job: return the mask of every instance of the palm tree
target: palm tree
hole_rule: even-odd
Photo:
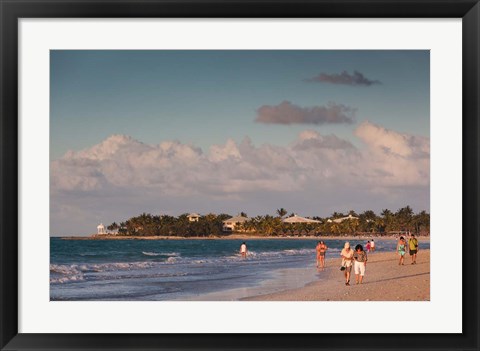
[[[417,234],[423,233],[428,234],[430,231],[430,215],[424,210],[417,214],[413,217],[413,221],[415,228],[416,235]]]
[[[342,222],[338,223],[339,229],[342,235],[343,234],[350,233],[350,220],[343,220]]]
[[[126,235],[127,233],[127,227],[125,222],[120,222],[119,229],[119,233],[123,235]]]
[[[379,216],[375,219],[374,223],[376,231],[381,233],[385,232],[385,223],[383,218]]]
[[[255,224],[255,220],[254,218],[250,218],[250,219],[244,222],[243,225],[243,229],[247,232],[251,232],[256,230]]]
[[[285,208],[279,208],[281,209],[277,209],[277,211],[276,211],[280,218],[282,218],[288,213],[287,210],[283,209]]]
[[[161,218],[161,225],[162,235],[167,235],[177,234],[175,230],[175,225],[176,219],[172,216],[166,215],[162,215]]]
[[[354,210],[350,210],[348,214],[349,215],[354,217],[358,217],[358,215]]]
[[[136,217],[133,217],[131,220],[133,227],[135,233],[139,235],[148,235],[151,228],[152,219],[152,215],[144,212],[140,215]]]
[[[269,215],[266,215],[263,220],[263,228],[264,232],[267,236],[271,236],[272,234],[276,233],[278,229],[279,219]]]
[[[366,220],[374,221],[376,218],[377,217],[374,211],[370,210],[366,210],[359,216],[362,216],[363,215]]]
[[[375,223],[376,217],[375,213],[371,210],[366,210],[358,216],[359,218],[359,227],[358,229],[362,232],[374,232],[375,230]]]
[[[384,229],[385,232],[391,231],[393,229],[394,221],[394,217],[393,213],[389,210],[388,209],[384,209],[381,214],[383,218],[382,217]]]
[[[291,224],[293,223],[286,223],[282,222],[281,226],[281,230],[285,236],[285,234],[292,235],[293,235],[295,231],[295,227]]]
[[[405,230],[411,230],[413,217],[413,211],[410,207],[409,205],[398,210],[395,214],[396,221],[400,228],[398,229]]]
[[[135,217],[132,217],[125,222],[125,226],[127,234],[128,235],[134,235],[136,234],[137,222]]]
[[[341,212],[336,212],[336,211],[332,213],[331,218],[334,219],[345,217],[345,215]]]
[[[331,233],[335,235],[339,235],[341,233],[341,229],[338,223],[334,222],[331,222],[330,225],[330,229]]]
[[[353,234],[357,232],[359,225],[359,220],[357,219],[350,219],[352,220],[347,220],[348,222],[348,227],[349,233]]]

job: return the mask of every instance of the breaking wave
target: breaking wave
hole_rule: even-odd
[[[142,251],[142,254],[148,256],[158,256],[162,255],[161,253],[149,252]]]
[[[80,281],[85,280],[85,275],[87,274],[108,272],[129,271],[140,270],[150,268],[154,266],[154,263],[150,262],[133,262],[131,263],[126,262],[122,263],[113,263],[91,264],[76,264],[70,265],[50,264],[50,283],[62,283]]]
[[[148,256],[161,256],[174,257],[179,256],[179,253],[175,252],[160,253],[156,252],[150,252],[142,251],[142,254]]]

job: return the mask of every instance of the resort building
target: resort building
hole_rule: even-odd
[[[187,216],[187,217],[190,223],[191,222],[198,222],[200,217],[200,215],[196,213],[192,213]]]
[[[330,223],[332,222],[336,223],[340,223],[344,221],[345,220],[350,220],[354,219],[358,220],[360,218],[351,215],[351,214],[346,217],[338,218],[331,220],[333,219],[329,219],[326,221]]]
[[[225,232],[230,232],[234,231],[239,224],[243,224],[245,222],[249,220],[249,218],[247,217],[239,216],[235,216],[237,217],[233,217],[224,221],[223,220],[223,225],[222,230]]]
[[[105,227],[103,224],[104,223],[102,223],[98,225],[97,228],[97,234],[107,234]]]
[[[281,221],[284,223],[321,223],[320,221],[307,218],[296,215],[293,215],[293,216],[286,218]]]

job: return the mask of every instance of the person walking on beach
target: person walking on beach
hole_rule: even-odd
[[[355,280],[356,284],[362,284],[363,278],[365,274],[366,268],[367,258],[367,254],[363,249],[362,245],[358,244],[355,248],[355,252],[353,255],[354,260],[354,264]]]
[[[346,279],[345,285],[347,286],[351,285],[349,283],[350,277],[353,261],[353,256],[354,252],[350,247],[349,241],[344,244],[344,249],[342,249],[341,253],[342,261],[342,265],[345,269],[344,268],[345,281]]]
[[[246,258],[247,254],[247,247],[245,242],[243,242],[240,247],[240,253],[242,257],[242,258]]]
[[[324,242],[323,241],[319,241],[316,247],[317,257],[317,268],[324,268],[325,266],[325,258],[326,252],[328,248]]]
[[[396,250],[400,256],[399,262],[398,264],[400,265],[404,265],[404,257],[407,249],[406,247],[406,243],[402,235],[397,243],[397,248]]]
[[[411,234],[411,238],[409,240],[409,251],[412,261],[411,265],[412,264],[416,264],[416,260],[418,249],[418,240],[416,239],[414,234]]]
[[[320,251],[321,241],[318,241],[318,242],[315,249],[316,251],[316,267],[319,268],[320,266]]]
[[[368,253],[369,251],[370,253],[371,245],[370,241],[368,241],[365,247],[365,249]]]
[[[373,239],[371,241],[370,247],[370,251],[373,252],[375,251],[375,243]]]

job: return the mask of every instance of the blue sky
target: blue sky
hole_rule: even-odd
[[[76,227],[79,234],[88,234],[95,222],[117,222],[144,211],[177,214],[188,212],[229,212],[233,215],[241,211],[257,214],[273,213],[279,207],[304,215],[325,216],[334,211],[390,208],[394,210],[409,203],[416,210],[429,210],[429,144],[430,130],[429,51],[84,51],[52,50],[51,55],[50,147],[52,202],[51,217],[52,235],[67,235]],[[187,195],[183,192],[193,183],[197,184]]]
[[[270,126],[255,122],[256,110],[262,105],[276,105],[285,100],[306,107],[326,104],[331,101],[356,108],[356,120],[368,120],[396,130],[429,136],[429,51],[51,51],[51,156],[56,159],[70,149],[77,150],[96,144],[112,134],[125,134],[149,143],[174,137],[181,141],[205,148],[214,143],[224,142],[230,137],[238,141],[249,135],[255,144],[265,143],[283,144],[299,132],[303,126],[293,125]],[[313,83],[304,81],[323,72],[330,73],[351,72],[355,70],[382,83],[366,87]],[[324,125],[314,127],[323,132],[348,137],[355,125]]]

